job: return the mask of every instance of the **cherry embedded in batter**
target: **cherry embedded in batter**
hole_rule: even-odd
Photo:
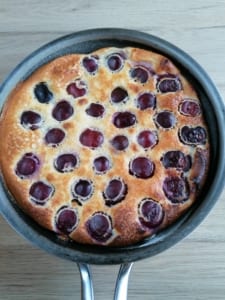
[[[206,151],[201,148],[202,147],[197,147],[195,150],[193,160],[193,164],[191,172],[191,178],[190,178],[194,185],[193,190],[200,191],[200,190],[202,186],[202,181],[204,178],[206,174],[207,170],[207,164]]]
[[[53,98],[53,94],[49,89],[46,82],[41,82],[37,84],[34,89],[34,94],[37,100],[41,103],[49,103]]]
[[[103,135],[99,130],[91,129],[85,129],[81,134],[79,139],[81,143],[81,144],[85,146],[93,149],[99,147],[103,144],[104,140],[104,136]]]
[[[180,139],[184,144],[193,145],[204,145],[206,142],[207,136],[206,131],[203,127],[199,126],[193,127],[185,126],[180,129],[179,134]]]
[[[126,136],[122,135],[118,135],[116,136],[111,140],[111,144],[113,147],[115,149],[119,151],[125,150],[128,147],[129,143],[128,138]]]
[[[118,71],[122,69],[124,63],[123,59],[120,55],[119,53],[114,53],[107,57],[107,62],[108,68],[112,71]]]
[[[69,172],[73,171],[77,165],[78,161],[77,156],[75,154],[69,153],[66,153],[59,155],[54,162],[54,167],[55,165],[56,170],[62,173]]]
[[[58,128],[53,128],[51,129],[47,132],[45,136],[45,140],[47,144],[52,146],[54,147],[58,145],[62,142],[65,137],[65,132],[62,130]]]
[[[84,57],[82,62],[84,67],[87,71],[87,72],[91,73],[95,73],[97,71],[98,67],[98,61],[96,57],[92,56],[87,56],[85,57]]]
[[[21,116],[21,121],[20,119],[21,124],[23,127],[31,130],[35,130],[41,127],[43,121],[42,120],[41,115],[33,111],[24,111]]]
[[[113,118],[113,124],[118,128],[124,128],[132,126],[136,123],[136,117],[133,113],[124,111],[126,112],[120,112],[114,113]]]
[[[176,119],[173,113],[168,111],[162,111],[157,114],[155,118],[156,124],[163,128],[168,129],[173,128],[176,122]]]
[[[66,120],[72,116],[74,112],[74,110],[72,106],[68,101],[64,100],[58,102],[54,108],[52,112],[52,116],[58,121],[62,121]]]
[[[31,153],[25,153],[22,158],[18,161],[15,172],[16,172],[17,176],[18,176],[23,179],[26,178],[27,178],[34,174],[38,169],[40,165],[40,163],[39,159],[35,154]]]
[[[140,110],[144,110],[150,108],[154,109],[156,106],[156,98],[154,94],[147,92],[145,92],[138,96],[137,101],[137,106]]]
[[[57,213],[55,219],[55,224],[58,231],[62,233],[67,235],[74,231],[78,224],[78,217],[77,212],[75,209],[65,206],[61,208],[60,208]]]
[[[145,131],[140,132],[137,137],[138,144],[144,148],[145,149],[149,148],[153,148],[158,142],[158,139],[156,133],[152,131],[148,130],[143,130]]]
[[[87,92],[87,87],[85,83],[81,80],[78,79],[74,82],[70,83],[67,87],[67,92],[68,94],[73,96],[75,98],[81,97],[85,95]]]
[[[171,168],[175,168],[179,170],[180,169],[184,171],[188,171],[190,169],[191,165],[191,158],[188,154],[186,157],[183,152],[179,151],[167,151],[163,156],[161,160],[163,165],[166,169]]]
[[[97,241],[100,242],[106,242],[112,235],[112,224],[111,220],[109,216],[103,212],[96,212],[96,213],[92,215],[89,219],[86,224],[87,230],[91,237]]]
[[[174,75],[170,74],[166,74],[158,77],[157,88],[159,92],[164,93],[174,92],[178,91],[182,89],[182,86],[180,81],[179,78]]]
[[[134,80],[143,84],[147,82],[149,77],[149,74],[147,70],[142,67],[136,67],[132,69],[131,68],[130,75]]]
[[[152,177],[154,173],[155,166],[153,162],[149,159],[146,157],[137,157],[130,162],[129,169],[130,174],[138,178],[145,179]]]
[[[141,224],[150,229],[152,229],[159,226],[162,222],[164,217],[164,211],[161,205],[157,202],[151,199],[143,199],[140,204],[139,207],[139,219],[141,223]]]
[[[38,205],[44,205],[52,196],[54,192],[54,190],[53,186],[46,182],[42,181],[37,181],[32,184],[30,188],[29,193],[31,201]]]
[[[95,158],[93,163],[93,167],[96,173],[98,174],[102,174],[108,171],[111,167],[111,166],[110,162],[108,158],[104,156],[100,156],[96,158]]]
[[[105,107],[98,103],[91,103],[87,109],[86,108],[86,113],[91,116],[94,117],[102,117],[104,113],[105,109],[103,108]]]
[[[74,185],[72,189],[72,193],[76,201],[77,200],[86,200],[90,198],[93,193],[93,183],[89,180],[83,179],[79,179]]]
[[[120,87],[116,87],[111,93],[111,101],[114,103],[118,103],[125,102],[128,98],[128,94],[126,90]]]
[[[105,200],[106,205],[108,206],[112,206],[120,202],[125,198],[127,191],[127,187],[124,182],[120,179],[113,179],[109,181],[103,193],[103,196]]]
[[[187,180],[181,177],[175,176],[169,176],[164,179],[163,186],[163,190],[166,196],[171,202],[176,203],[181,203],[188,199],[190,189]]]
[[[186,99],[180,104],[179,109],[181,113],[182,114],[186,116],[195,117],[201,113],[201,111],[200,107],[198,103],[190,99]]]

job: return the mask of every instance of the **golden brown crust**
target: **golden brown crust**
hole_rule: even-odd
[[[192,117],[181,114],[179,108],[184,99],[192,99],[199,104],[199,100],[195,91],[170,60],[158,54],[145,50],[133,48],[118,49],[114,48],[103,48],[91,54],[98,58],[99,67],[95,75],[89,74],[82,65],[82,59],[88,55],[81,55],[73,54],[58,58],[35,71],[27,80],[21,83],[14,89],[4,105],[0,121],[0,168],[8,188],[15,198],[20,207],[40,224],[50,230],[57,231],[55,224],[56,216],[60,208],[67,206],[75,208],[78,214],[78,226],[68,235],[73,239],[81,243],[98,244],[117,246],[128,245],[139,241],[172,223],[189,208],[194,201],[205,180],[209,162],[209,144],[207,139],[205,144],[195,146],[182,143],[179,137],[180,127],[187,126],[191,127],[200,126],[207,130],[202,113]],[[141,201],[146,198],[153,199],[163,207],[164,215],[162,223],[155,228],[148,228],[140,222],[138,208]],[[110,216],[114,234],[108,239],[101,242],[91,237],[87,229],[87,220],[97,212],[103,212]],[[176,203],[167,198],[163,189],[164,179],[173,177],[186,178],[190,189],[189,197],[183,201]],[[127,187],[127,193],[124,200],[112,206],[106,205],[102,194],[108,182],[115,178],[122,178]],[[54,186],[54,193],[50,200],[44,205],[37,205],[30,200],[29,191],[32,183],[39,180],[44,180]],[[25,153],[33,153],[37,155],[41,165],[38,171],[33,176],[23,179],[16,175],[15,171],[17,163]],[[129,165],[131,160],[138,156],[147,157],[154,162],[155,167],[153,177],[146,179],[137,178],[129,173]],[[181,151],[192,160],[191,170],[183,171],[172,168],[165,168],[162,163],[162,156],[169,151]],[[82,202],[72,201],[71,187],[78,178],[86,178],[94,182],[94,193],[90,199]],[[104,134],[104,142],[102,146],[93,150],[82,145],[78,139],[85,128],[96,128]],[[65,173],[60,173],[55,170],[53,161],[60,154],[69,152],[77,154],[79,158],[78,166],[71,172]],[[157,90],[157,77],[165,74],[171,74],[180,79],[182,89],[175,92],[162,93]],[[69,101],[74,109],[74,115],[67,120],[59,122],[52,117],[52,108],[62,99]],[[128,111],[134,113],[138,121],[134,126],[121,129],[114,126],[112,122],[112,115],[118,111]],[[39,113],[44,121],[40,129],[32,130],[23,127],[20,123],[21,114],[26,110],[31,110]],[[47,131],[54,127],[61,128],[66,132],[66,136],[62,143],[55,148],[44,144],[44,137]],[[145,150],[137,142],[137,134],[148,129],[156,132],[158,139],[157,145],[151,149]],[[170,129],[162,129],[156,125],[155,118],[160,111],[172,111],[176,119],[176,125]],[[137,95],[149,91],[155,94],[157,103],[155,108],[141,110],[136,107]],[[47,104],[38,102],[34,94],[34,87],[41,82],[46,82],[53,95],[53,100]],[[87,94],[77,99],[67,93],[66,86],[77,79],[81,79],[89,88]],[[110,160],[113,166],[106,174],[100,175],[95,173],[92,167],[94,158],[101,155],[106,155]],[[107,68],[106,59],[111,53],[119,53],[126,58],[122,69],[118,72],[112,72]],[[126,103],[112,104],[109,99],[112,90],[118,86],[128,90],[129,98]],[[130,76],[130,70],[135,66],[140,66],[149,71],[150,75],[146,83],[142,84],[133,80]],[[105,111],[103,118],[94,118],[88,117],[85,111],[89,104],[94,102],[103,104]],[[123,134],[129,137],[129,147],[123,151],[115,150],[110,143],[111,139],[118,134]]]

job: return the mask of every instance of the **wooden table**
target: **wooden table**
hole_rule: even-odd
[[[10,0],[0,0],[0,81],[28,54],[45,43],[62,35],[89,28],[100,27],[121,27],[139,30],[159,36],[172,42],[190,54],[204,67],[216,84],[221,94],[225,99],[225,1],[221,0],[182,1],[176,0],[166,1],[138,0],[116,0],[112,1],[96,0],[43,1],[39,0],[24,1]],[[159,255],[136,263],[132,270],[129,287],[128,299],[157,300],[214,300],[225,299],[225,188],[220,198],[213,210],[201,225],[187,238],[179,244]],[[56,258],[32,246],[10,228],[4,219],[0,217],[1,238],[0,243],[0,300],[71,300],[80,298],[80,281],[78,269],[75,264]],[[118,266],[93,266],[95,294],[97,299],[103,300],[112,299]]]

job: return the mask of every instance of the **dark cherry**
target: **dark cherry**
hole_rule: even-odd
[[[112,224],[109,216],[106,214],[102,212],[96,212],[95,214],[91,216],[91,218],[87,221],[86,225],[88,233],[89,233],[92,238],[99,242],[106,242],[112,235]]]
[[[107,64],[110,70],[113,71],[118,71],[122,68],[124,63],[123,58],[119,55],[121,54],[114,53],[116,54],[113,54],[108,57],[107,58]]]
[[[139,215],[140,215],[139,219],[142,225],[146,226],[146,227],[151,229],[156,227],[160,225],[162,223],[164,215],[164,211],[162,207],[158,202],[154,201],[151,199],[145,199],[141,201],[139,208]]]
[[[166,177],[163,183],[163,190],[166,196],[171,202],[176,203],[180,203],[188,199],[189,195],[189,185],[186,179],[176,176],[169,176],[171,177]]]
[[[91,116],[94,117],[102,117],[104,113],[105,109],[103,108],[105,107],[100,104],[96,103],[91,103],[87,109],[86,108],[86,113]]]
[[[92,73],[96,72],[98,68],[98,62],[96,57],[91,56],[89,57],[84,57],[83,61],[82,61],[84,68],[88,71],[86,72]]]
[[[185,158],[185,164],[183,168],[184,173],[185,172],[189,171],[192,166],[192,159],[190,155],[186,155]]]
[[[157,84],[157,88],[159,92],[163,93],[174,92],[178,91],[182,89],[182,86],[180,81],[179,78],[174,75],[169,74],[167,75],[168,74],[159,76]]]
[[[58,121],[62,121],[66,120],[72,116],[74,112],[74,110],[72,106],[68,101],[64,100],[58,102],[54,108],[52,112],[53,117]]]
[[[22,179],[25,178],[26,178],[34,174],[38,169],[40,165],[40,162],[37,156],[32,153],[27,153],[23,155],[23,156],[19,161],[17,164],[15,172],[16,172],[17,176],[21,177]]]
[[[155,167],[153,162],[149,159],[145,157],[138,157],[134,159],[131,162],[129,168],[130,174],[137,177],[138,178],[145,179],[149,178],[153,176]]]
[[[147,70],[140,66],[133,68],[130,72],[130,76],[136,81],[140,82],[141,83],[146,83],[149,77],[149,74]]]
[[[190,169],[191,165],[191,158],[188,154],[186,157],[183,152],[179,151],[169,151],[165,153],[162,159],[163,166],[167,169],[168,168],[172,168],[181,169],[185,171],[187,171]]]
[[[122,135],[118,135],[116,136],[111,140],[111,144],[114,148],[115,149],[120,151],[124,150],[128,147],[129,143],[128,138],[126,136]]]
[[[33,111],[24,111],[21,116],[21,123],[23,127],[31,130],[35,130],[41,127],[42,122],[42,118],[41,118],[40,114],[37,113]]]
[[[104,141],[104,137],[102,133],[100,131],[93,129],[86,129],[81,133],[80,137],[79,141],[80,139],[81,144],[87,147],[94,148],[100,147]]]
[[[124,102],[127,100],[128,96],[128,94],[126,90],[120,87],[118,87],[114,89],[111,94],[111,100],[113,103],[117,103]]]
[[[64,206],[58,211],[55,219],[56,227],[58,230],[58,231],[63,233],[67,235],[69,234],[77,227],[78,223],[78,218],[76,210],[72,208],[66,207]]]
[[[185,100],[180,104],[179,109],[181,113],[182,114],[188,116],[194,117],[200,114],[201,112],[201,111],[200,107],[198,103],[192,100],[188,99]]]
[[[197,147],[195,151],[193,159],[193,163],[191,173],[191,181],[193,182],[195,187],[194,188],[199,192],[202,185],[202,180],[204,177],[207,171],[207,162],[205,150],[204,150],[199,147]]]
[[[37,181],[32,184],[29,191],[30,197],[33,202],[38,205],[44,205],[52,196],[54,192],[54,188],[48,183],[41,181]]]
[[[137,138],[138,144],[144,148],[146,149],[148,148],[152,148],[158,143],[158,139],[156,133],[153,132],[149,130],[145,130],[141,132],[140,132]]]
[[[155,95],[151,93],[146,92],[138,96],[137,101],[137,106],[140,110],[144,110],[150,108],[154,109],[156,106],[156,99]]]
[[[182,127],[179,133],[179,136],[181,140],[184,144],[195,145],[202,145],[206,143],[207,134],[206,133],[205,129],[202,127],[201,126],[193,127],[183,126],[185,127]]]
[[[77,165],[78,161],[76,155],[71,153],[66,153],[58,156],[54,162],[54,167],[55,165],[56,170],[62,173],[66,172],[70,172],[74,170],[74,169]]]
[[[91,197],[91,196],[93,193],[93,183],[89,180],[83,179],[79,179],[74,185],[72,191],[72,193],[75,199],[80,200],[86,200]]]
[[[110,163],[109,159],[104,156],[100,156],[100,157],[95,158],[93,164],[94,169],[96,173],[104,173],[109,170],[111,166]]]
[[[113,115],[113,124],[118,128],[124,128],[129,127],[135,124],[136,122],[136,117],[133,113],[127,112],[118,112]]]
[[[86,84],[82,81],[81,80],[77,80],[74,82],[70,83],[67,87],[67,93],[71,95],[75,98],[81,97],[85,95],[87,92],[87,88]]]
[[[62,142],[62,141],[65,137],[65,132],[62,130],[58,128],[53,128],[51,129],[47,132],[45,136],[45,140],[47,144],[52,146],[56,146]]]
[[[175,124],[176,123],[176,119],[173,113],[168,111],[163,111],[159,113],[156,116],[155,120],[157,124],[158,125],[166,129],[172,128]]]
[[[103,193],[103,197],[105,198],[105,202],[107,206],[111,206],[117,204],[117,203],[122,201],[125,197],[127,192],[127,187],[121,179],[112,179],[108,184],[105,189]]]
[[[52,101],[53,95],[53,94],[49,89],[46,83],[45,82],[41,82],[37,84],[34,89],[34,94],[37,99],[40,103],[49,103],[51,99]]]

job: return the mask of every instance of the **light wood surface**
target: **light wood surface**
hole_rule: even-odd
[[[89,28],[104,27],[116,27],[136,29],[159,36],[175,44],[190,54],[204,67],[216,84],[223,98],[225,97],[225,1],[193,0],[186,1],[174,0],[169,1],[135,0],[116,0],[112,1],[96,0],[43,1],[39,0],[0,0],[0,81],[25,57],[32,51],[49,41],[68,33]],[[201,225],[190,235],[184,240],[170,249],[154,257],[135,263],[130,278],[128,299],[157,300],[225,300],[225,190],[224,188],[222,195],[214,208]],[[78,269],[75,264],[52,256],[34,247],[13,231],[1,216],[0,219],[0,300],[65,300],[80,299],[80,281]],[[116,276],[119,266],[92,266],[96,299],[103,300],[112,299]]]

